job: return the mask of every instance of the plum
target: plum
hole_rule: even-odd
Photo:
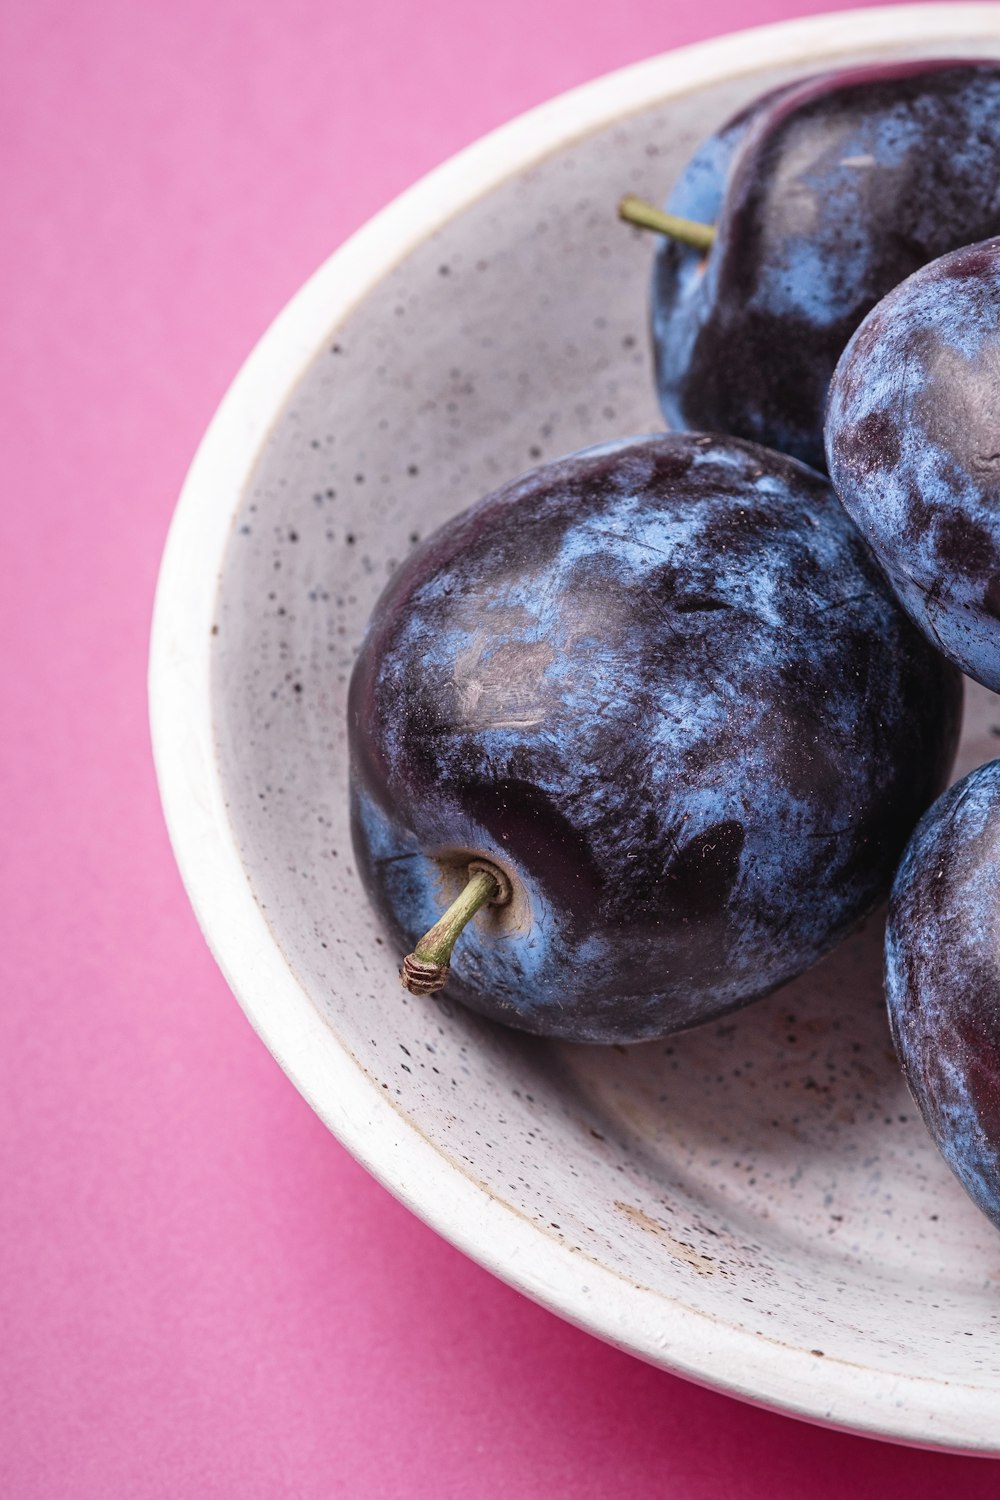
[[[839,496],[883,566],[905,609],[936,645],[966,673],[993,690],[1000,690],[1000,238],[950,253],[915,273],[872,310],[843,353],[831,385],[826,431],[830,473]]]
[[[993,760],[951,787],[922,818],[906,851],[892,889],[887,930],[885,979],[891,1030],[906,1081],[937,1146],[977,1205],[1000,1227],[1000,847],[1000,760]]]
[[[664,238],[657,249],[653,274],[651,324],[661,406],[669,426],[730,432],[783,450],[821,469],[824,462],[822,423],[826,392],[837,358],[863,317],[887,292],[920,266],[962,245],[1000,233],[1000,61],[925,60],[850,70],[814,78],[764,98],[706,142],[690,163],[667,204],[672,213],[716,225],[716,244],[706,253]]]
[[[960,719],[961,678],[912,626],[825,479],[795,461],[735,439],[672,434],[621,441],[540,467],[487,498],[428,538],[392,579],[376,608],[352,674],[349,699],[352,822],[357,862],[365,886],[403,953],[463,889],[472,862],[462,921],[485,902],[457,946],[450,987],[470,1007],[527,1031],[585,1041],[634,1042],[693,1025],[768,992],[812,963],[882,899],[914,822],[946,782]],[[407,980],[423,991],[423,968],[448,965],[439,930],[418,949]]]

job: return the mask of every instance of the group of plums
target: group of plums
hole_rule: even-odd
[[[693,245],[663,237],[655,253],[651,321],[658,390],[671,433],[622,439],[540,467],[479,502],[414,549],[378,602],[352,676],[349,706],[354,844],[364,884],[399,945],[406,988],[427,995],[442,986],[480,1013],[540,1035],[592,1042],[638,1042],[697,1024],[768,993],[804,970],[864,919],[891,891],[885,975],[893,1037],[909,1084],[940,1148],[981,1207],[1000,1225],[1000,761],[982,768],[945,793],[960,728],[963,673],[1000,690],[1000,62],[935,60],[818,76],[768,94],[729,122],[695,154],[666,207],[701,227]]]

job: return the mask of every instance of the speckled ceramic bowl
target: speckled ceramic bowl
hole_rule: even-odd
[[[394,1193],[469,1254],[551,1309],[644,1358],[732,1393],[825,1423],[953,1450],[1000,1452],[1000,1239],[934,1153],[893,1061],[881,998],[879,921],[792,987],[734,1017],[659,1044],[620,1050],[546,1044],[505,1031],[448,1004],[408,999],[353,869],[346,810],[345,685],[366,618],[389,573],[418,536],[538,459],[659,424],[645,331],[650,242],[616,222],[613,205],[626,188],[660,199],[696,143],[742,103],[776,83],[836,61],[920,54],[1000,54],[1000,6],[949,4],[859,12],[783,25],[678,52],[604,79],[533,112],[463,153],[391,206],[321,268],[276,321],[235,381],[197,454],[168,542],[157,600],[151,674],[154,739],[163,798],[180,865],[207,937],[253,1025],[330,1128]],[[961,769],[996,752],[1000,702],[973,690]]]

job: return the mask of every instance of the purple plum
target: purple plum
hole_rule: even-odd
[[[824,462],[822,423],[827,389],[838,357],[861,320],[882,297],[918,267],[964,244],[1000,234],[1000,60],[923,60],[853,69],[808,80],[760,100],[705,143],[683,174],[667,205],[673,213],[716,226],[717,240],[708,253],[662,239],[654,263],[651,321],[660,401],[669,426],[729,432],[786,451],[821,469]]]
[[[871,312],[844,351],[831,386],[826,431],[830,473],[837,492],[885,570],[904,607],[928,637],[966,673],[995,691],[1000,689],[1000,238],[947,254],[909,277]]]
[[[450,990],[474,1009],[529,1032],[593,1042],[636,1042],[696,1024],[771,991],[823,955],[883,898],[913,824],[946,782],[960,725],[961,679],[910,623],[826,480],[798,462],[736,439],[671,434],[623,441],[542,466],[482,501],[427,539],[396,574],[376,607],[352,676],[349,705],[353,832],[361,879],[403,953],[433,927],[408,960],[407,983],[416,991],[434,987],[428,971],[447,970],[454,921],[438,927],[444,907],[465,887],[462,934],[451,962]]]
[[[937,1146],[977,1205],[1000,1227],[1000,822],[1000,759],[978,768],[948,790],[922,818],[902,860],[891,894],[886,942],[886,988],[893,1039],[908,1085]]]

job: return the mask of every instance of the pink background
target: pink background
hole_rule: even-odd
[[[810,1427],[701,1390],[601,1345],[496,1282],[403,1211],[329,1136],[256,1040],[208,955],[179,884],[159,811],[145,722],[146,639],[159,554],[183,473],[214,407],[246,351],[303,279],[359,224],[426,170],[516,112],[610,68],[736,27],[823,9],[797,0],[506,1],[403,0],[208,0],[7,0],[0,18],[6,209],[0,252],[5,342],[2,626],[2,1045],[0,1059],[0,1493],[12,1500],[114,1497],[537,1497],[673,1496],[689,1499],[996,1496],[1000,1473],[989,1461],[926,1455]]]

